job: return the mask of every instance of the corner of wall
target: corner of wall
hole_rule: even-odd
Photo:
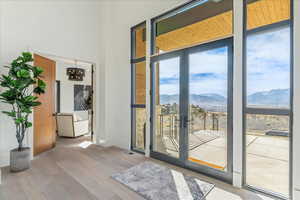
[[[3,134],[3,123],[0,123],[0,164],[0,168],[5,165],[4,162],[6,159],[4,154],[4,150],[1,147],[3,147],[4,146],[3,141],[4,141]],[[2,68],[3,63],[2,62],[3,58],[2,53],[2,22],[2,8],[3,4],[1,0],[0,3],[0,67]],[[0,110],[2,110],[2,103],[0,103]],[[1,174],[0,175],[0,185],[1,183]],[[1,71],[0,69],[0,73],[1,75]],[[1,88],[0,86],[0,90],[1,92]],[[2,121],[1,119],[0,121]],[[1,173],[1,169],[0,172]]]

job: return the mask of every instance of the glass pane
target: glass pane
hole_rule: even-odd
[[[159,20],[154,24],[156,28],[155,39],[155,53],[161,53],[184,47],[189,46],[208,41],[216,40],[224,37],[229,36],[233,33],[233,18],[232,16],[233,4],[232,0],[224,0],[222,1],[197,1],[179,10],[175,11],[173,15],[164,19]]]
[[[290,20],[290,0],[247,0],[247,30],[255,30],[247,32],[247,70],[246,74],[247,86],[246,94],[247,98],[247,107],[269,109],[290,109],[290,78],[291,74],[290,57],[291,40],[290,35],[290,25],[284,21]],[[246,123],[246,184],[268,191],[289,197],[289,116],[283,116],[256,114],[247,114]]]
[[[253,29],[272,24],[290,19],[290,0],[247,0],[247,29],[249,30]]]
[[[196,53],[189,55],[190,70],[189,75],[189,131],[189,161],[217,169],[222,170],[227,170],[227,109],[228,87],[228,48],[224,47],[215,49]]]
[[[290,28],[286,27],[251,35],[247,36],[247,105],[253,107],[276,108],[289,108],[290,102]]]
[[[134,54],[133,58],[137,59],[138,58],[145,57],[146,55],[146,30],[145,26],[141,26],[134,30],[134,37],[135,43]]]
[[[146,103],[146,63],[144,62],[139,63],[135,64],[135,104],[140,104],[145,105]]]
[[[134,109],[135,121],[135,139],[134,148],[142,150],[144,150],[145,144],[145,140],[146,122],[146,109],[144,108],[136,108]]]
[[[179,157],[179,95],[180,95],[179,91],[180,67],[179,68],[180,58],[174,58],[172,59],[166,60],[155,63],[156,77],[156,106],[155,115],[156,127],[154,141],[154,150],[175,157]]]
[[[288,196],[289,192],[289,116],[261,115],[247,114],[247,121],[246,126],[247,130],[246,135],[246,174],[247,184],[260,188],[265,189]]]

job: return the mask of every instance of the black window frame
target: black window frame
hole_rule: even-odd
[[[146,62],[146,56],[139,58],[135,58],[136,50],[136,46],[135,33],[136,29],[143,27],[147,28],[146,27],[146,21],[144,21],[130,28],[131,34],[131,56],[130,60],[131,68],[131,106],[130,104],[131,110],[131,142],[130,146],[131,150],[136,152],[138,153],[145,154],[145,145],[144,146],[144,149],[142,149],[136,148],[135,142],[136,144],[136,115],[135,113],[136,109],[141,108],[145,108],[146,110],[146,104],[136,104],[135,101],[136,88],[135,77],[136,73],[135,68],[136,64],[140,64],[141,63]],[[145,143],[146,145],[146,135],[144,130],[144,145]]]

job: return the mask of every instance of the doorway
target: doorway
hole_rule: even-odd
[[[56,114],[57,134],[60,139],[68,139],[73,140],[80,137],[83,141],[91,142],[93,139],[93,96],[93,78],[94,72],[92,64],[84,62],[80,62],[76,60],[56,59],[57,67],[56,90]]]
[[[71,146],[75,144],[82,148],[86,148],[93,143],[94,139],[94,68],[94,64],[84,61],[79,61],[74,59],[64,58],[56,56],[44,54],[39,55],[35,54],[35,65],[42,67],[44,70],[43,79],[45,79],[47,84],[46,92],[39,99],[43,104],[35,109],[34,128],[34,156],[52,149],[55,145]],[[39,146],[46,146],[42,148]]]
[[[153,57],[151,61],[152,77],[152,98],[152,104],[151,131],[152,135],[151,148],[151,156],[160,159],[213,176],[228,182],[232,182],[232,71],[233,43],[232,38],[212,42],[189,48]]]

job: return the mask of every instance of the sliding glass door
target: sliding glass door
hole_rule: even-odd
[[[170,54],[161,55],[153,59],[152,68],[152,82],[153,86],[152,107],[154,123],[152,123],[153,130],[152,133],[152,154],[162,159],[175,162],[179,164],[228,181],[232,180],[232,122],[231,118],[232,66],[232,39],[222,40],[174,52]]]

